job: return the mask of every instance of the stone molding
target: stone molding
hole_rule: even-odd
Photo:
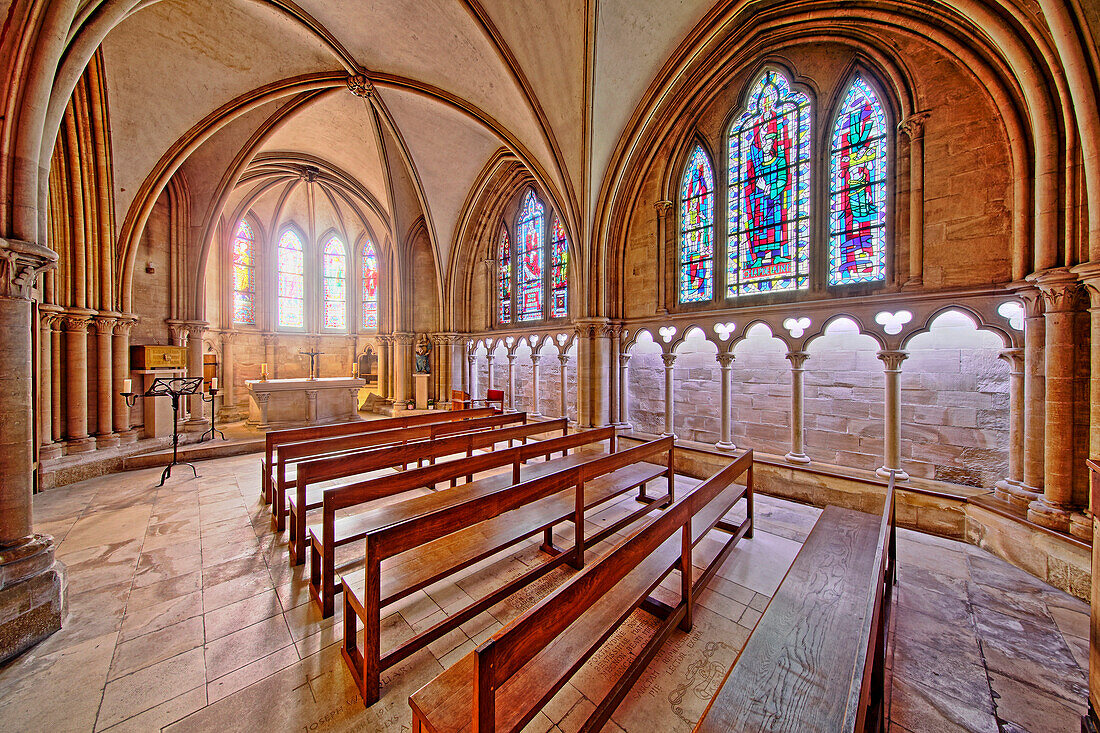
[[[52,250],[36,243],[12,239],[0,238],[0,297],[30,300],[35,283],[39,275],[57,267],[58,254]]]
[[[792,371],[800,371],[804,369],[804,365],[810,354],[804,351],[798,351],[794,352],[788,352],[784,357],[791,362],[792,367]]]
[[[902,363],[908,356],[908,352],[897,350],[885,350],[877,352],[876,356],[885,364],[885,371],[892,372],[900,372]]]
[[[911,140],[922,138],[925,124],[931,115],[929,112],[920,112],[914,114],[898,123],[897,129],[904,134]]]

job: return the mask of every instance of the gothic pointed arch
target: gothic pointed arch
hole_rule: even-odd
[[[279,330],[304,330],[306,326],[305,319],[305,292],[306,288],[305,265],[305,246],[303,236],[295,225],[287,225],[281,231],[275,247],[276,259],[276,322]]]
[[[346,331],[348,322],[348,254],[346,246],[338,233],[332,231],[322,239],[321,250],[321,273],[322,313],[321,325],[324,330],[337,331]]]

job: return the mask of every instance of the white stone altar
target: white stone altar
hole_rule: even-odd
[[[337,377],[336,378],[251,380],[246,381],[249,397],[249,412],[248,425],[263,429],[277,429],[289,427],[340,422],[359,419],[358,408],[358,395],[365,382],[362,378]]]

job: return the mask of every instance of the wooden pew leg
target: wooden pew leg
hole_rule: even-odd
[[[552,528],[546,528],[543,533],[543,541],[539,549],[544,552],[552,556],[559,556],[563,551],[562,549],[557,547],[554,543]]]
[[[372,703],[368,699],[364,676],[364,657],[357,644],[357,627],[356,620],[357,616],[351,603],[345,597],[344,620],[344,640],[341,653],[367,707]]]

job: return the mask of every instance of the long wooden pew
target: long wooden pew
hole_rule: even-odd
[[[266,435],[264,457],[261,461],[261,494],[265,504],[270,503],[272,499],[272,484],[275,453],[280,445],[338,436],[373,432],[398,428],[429,424],[436,422],[448,422],[489,416],[496,412],[490,408],[480,408],[453,412],[442,411],[425,414],[403,416],[364,421],[360,420],[336,424],[269,431]]]
[[[616,430],[606,427],[441,463],[407,472],[398,476],[381,477],[323,491],[321,522],[307,526],[307,534],[310,547],[310,593],[326,618],[334,612],[334,596],[337,591],[335,557],[336,548],[365,538],[370,531],[391,522],[453,506],[504,490],[523,481],[571,468],[599,457],[602,453],[576,453],[580,449],[608,441],[611,454],[616,450]],[[464,476],[467,482],[437,493],[409,498],[397,504],[373,509],[336,519],[336,512],[379,499],[395,496],[419,488],[457,480]],[[393,456],[398,460],[415,455],[422,448],[418,445],[404,447],[406,453]],[[510,466],[512,471],[473,479],[474,475]],[[552,548],[552,539],[548,531],[544,543],[548,550]],[[537,457],[544,457],[544,462],[526,463]],[[643,480],[640,498],[645,499]],[[551,458],[554,453],[563,453],[560,458]]]
[[[564,435],[568,435],[568,422],[564,417],[553,420],[477,432],[468,432],[445,438],[432,438],[415,443],[414,453],[394,447],[385,447],[302,462],[297,465],[294,494],[290,498],[289,521],[290,538],[288,545],[291,565],[301,564],[305,560],[306,528],[304,517],[307,512],[323,506],[323,490],[318,484],[368,473],[373,471],[424,462],[435,463],[438,459],[459,454],[471,457],[474,451],[492,447],[507,442],[510,448],[514,441],[526,441],[536,436],[558,431]],[[452,486],[457,479],[451,478]]]
[[[670,507],[638,529],[595,562],[517,618],[410,697],[414,733],[438,733],[516,731],[522,729],[584,663],[634,611],[646,603],[650,593],[674,570],[679,571],[681,592],[679,605],[666,609],[654,634],[582,725],[582,730],[600,730],[675,627],[690,631],[695,598],[740,539],[753,533],[751,450],[710,479],[688,491]],[[693,578],[693,550],[715,527],[729,536],[698,578]],[[726,522],[723,517],[743,498],[746,502],[747,517],[739,526]],[[745,486],[733,483],[746,475]],[[655,600],[647,608],[662,608]]]
[[[882,517],[832,506],[826,508],[811,531],[785,577],[695,730],[704,733],[735,730],[747,733],[782,730],[831,731],[843,733],[885,730],[883,695],[886,684],[886,636],[895,575],[894,479],[892,475]]]
[[[490,430],[528,421],[525,412],[502,414],[451,422],[440,422],[376,432],[334,437],[281,445],[275,459],[274,500],[272,504],[272,514],[277,530],[281,532],[285,529],[288,509],[286,499],[291,483],[287,476],[288,468],[301,462],[322,457],[348,455],[368,448],[430,440],[451,435],[477,431]]]
[[[367,705],[379,699],[380,673],[566,562],[578,568],[583,566],[585,547],[605,539],[653,508],[650,504],[586,538],[584,527],[585,512],[662,475],[668,476],[670,496],[673,490],[672,465],[674,446],[670,436],[631,448],[464,502],[381,525],[367,532],[364,570],[341,576],[344,601],[344,642],[342,653]],[[381,608],[563,522],[573,523],[574,541],[570,550],[546,553],[545,560],[386,653],[380,649]],[[658,466],[645,462],[667,453],[666,465]],[[364,641],[360,650],[357,640],[357,623],[362,622]],[[403,555],[399,564],[383,567],[385,560]]]

